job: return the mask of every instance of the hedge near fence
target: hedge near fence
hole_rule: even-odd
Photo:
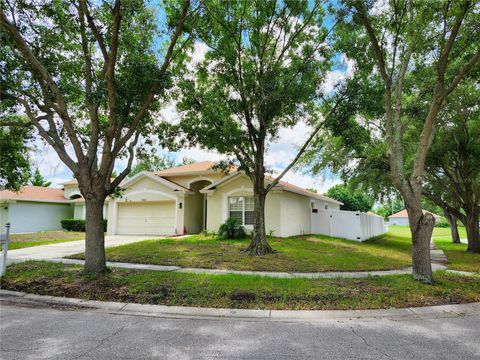
[[[77,219],[63,219],[65,220],[61,220],[61,224],[62,228],[68,231],[72,231],[85,232],[85,225],[86,221],[85,220]],[[105,219],[103,220],[104,224],[104,231],[108,230],[107,229],[107,220]]]

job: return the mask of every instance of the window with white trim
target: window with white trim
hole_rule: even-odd
[[[242,225],[253,225],[254,219],[254,200],[252,196],[236,196],[228,198],[229,208],[229,217],[232,218],[238,219]]]

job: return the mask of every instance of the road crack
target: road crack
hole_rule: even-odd
[[[106,336],[99,340],[98,341],[98,342],[99,343],[78,355],[72,358],[72,360],[80,359],[80,358],[85,356],[95,350],[99,348],[103,345],[108,341],[116,336],[129,326],[134,325],[135,325],[141,321],[138,321],[133,323],[129,323],[121,327],[120,328],[109,335]]]
[[[390,359],[394,359],[391,356],[384,352],[380,349],[372,345],[359,333],[355,330],[353,326],[349,325],[351,326],[349,326],[353,334],[360,338],[364,343],[366,346],[373,349],[385,357]]]

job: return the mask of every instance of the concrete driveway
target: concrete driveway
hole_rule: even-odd
[[[80,253],[85,251],[85,240],[80,240],[78,241],[63,242],[61,243],[44,245],[14,250],[10,250],[8,253],[8,263],[30,260],[43,260],[56,259],[75,254]],[[159,239],[166,238],[163,236],[141,235],[142,236],[134,235],[105,235],[105,247],[111,247],[128,244],[150,239]]]

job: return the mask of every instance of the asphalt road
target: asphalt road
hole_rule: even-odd
[[[314,323],[234,320],[228,319],[209,320],[195,319],[174,319],[129,315],[118,315],[95,312],[87,309],[55,308],[36,305],[21,305],[8,302],[1,303],[0,314],[0,359],[36,359],[176,359],[385,359],[442,359],[455,360],[480,359],[480,316],[451,317],[431,319],[394,321],[390,320],[368,320],[326,321]]]

